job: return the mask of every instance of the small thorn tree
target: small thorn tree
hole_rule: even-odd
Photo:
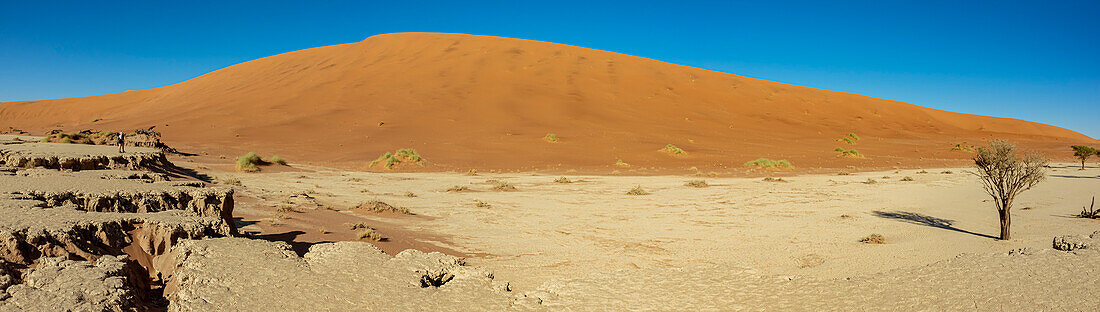
[[[1029,189],[1045,179],[1045,167],[1048,161],[1042,155],[1035,153],[1029,153],[1021,158],[1017,153],[1015,145],[1002,140],[993,140],[988,147],[981,147],[973,158],[977,170],[975,174],[979,177],[985,190],[993,199],[999,214],[1001,227],[1000,236],[1001,241],[1010,239],[1011,213],[1012,204],[1017,195]]]
[[[1088,158],[1095,154],[1099,154],[1097,150],[1088,146],[1074,145],[1070,147],[1074,150],[1074,156],[1081,161],[1081,169],[1083,170],[1085,167],[1085,163]]]

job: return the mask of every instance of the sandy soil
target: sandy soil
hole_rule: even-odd
[[[1021,248],[1049,249],[1055,235],[1088,234],[1100,229],[1100,221],[1072,218],[1100,188],[1100,167],[1077,170],[1071,163],[1052,167],[1048,181],[1023,194],[1016,203],[1012,241],[998,241],[997,214],[973,175],[966,174],[966,167],[784,177],[784,182],[767,182],[757,178],[702,178],[694,176],[567,176],[573,183],[555,183],[556,176],[533,174],[483,174],[475,176],[443,173],[404,173],[386,174],[334,171],[312,166],[300,172],[258,174],[216,173],[219,178],[237,178],[244,184],[238,192],[281,202],[286,194],[301,192],[312,194],[313,208],[301,205],[298,228],[313,228],[311,215],[329,214],[346,222],[365,220],[406,245],[433,246],[434,250],[453,250],[467,257],[470,264],[492,270],[500,280],[511,281],[516,290],[529,290],[598,272],[626,270],[624,274],[648,274],[649,270],[705,265],[745,269],[751,276],[837,279],[919,267],[968,253],[1002,253]],[[269,226],[273,203],[254,205],[241,203],[237,210],[267,233],[289,231],[286,225],[272,232]],[[347,209],[373,198],[410,209],[416,216],[375,215]],[[888,243],[877,246],[858,242],[871,234],[883,234]],[[515,191],[496,191],[488,180],[503,180],[515,186]],[[685,181],[703,179],[710,186],[700,188],[685,186]],[[641,186],[650,195],[626,195],[634,186]],[[450,193],[452,186],[467,186],[471,191]],[[341,212],[314,208],[319,204]],[[329,239],[341,240],[351,235],[338,235]]]
[[[416,148],[427,161],[425,165],[399,169],[409,171],[479,170],[562,171],[575,169],[582,173],[681,174],[694,167],[707,172],[739,171],[742,163],[762,157],[791,160],[801,170],[812,172],[818,168],[891,168],[895,166],[961,166],[970,155],[949,150],[956,145],[981,144],[993,137],[1010,139],[1062,158],[1070,144],[1097,144],[1096,140],[1070,130],[1025,121],[945,112],[900,102],[766,81],[603,51],[537,41],[460,34],[406,33],[374,36],[359,42],[295,51],[239,64],[166,87],[90,97],[0,104],[0,125],[40,134],[60,126],[63,130],[129,130],[156,126],[165,143],[185,151],[202,151],[231,158],[252,151],[265,155],[276,153],[295,162],[359,170],[382,154],[402,148]],[[834,148],[858,149],[867,158],[853,159],[837,157]],[[836,141],[848,133],[856,133],[862,140],[852,147]],[[658,151],[670,143],[688,153],[674,156]],[[618,159],[633,165],[626,169],[613,166]],[[546,134],[556,134],[557,144],[544,140]]]

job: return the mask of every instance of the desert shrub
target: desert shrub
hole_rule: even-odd
[[[690,180],[685,183],[685,186],[700,188],[704,188],[709,186],[709,184],[704,180]]]
[[[515,191],[517,190],[515,186],[505,181],[497,180],[489,180],[485,182],[487,182],[493,185],[492,189],[498,191]]]
[[[633,188],[626,193],[628,195],[647,195],[650,193],[646,191],[639,185]]]
[[[621,167],[628,167],[631,166],[623,161],[624,160],[619,159],[618,159],[615,164],[616,166]]]
[[[925,170],[922,170],[915,173],[919,174],[925,174],[929,173]]]
[[[367,228],[361,231],[360,231],[358,235],[359,239],[367,239],[375,241],[381,241],[384,239],[381,234],[376,231],[375,229],[371,228]]]
[[[777,178],[767,177],[763,179],[763,181],[768,182],[787,182],[787,181],[781,178]]]
[[[415,193],[408,191],[403,195],[406,197],[411,197],[409,198],[417,197],[417,195]]]
[[[420,165],[423,159],[415,149],[402,148],[404,149],[399,149],[393,153],[387,152],[383,154],[375,160],[371,161],[368,165],[368,167],[374,167],[377,163],[382,163],[386,169],[391,169],[398,164],[403,162],[412,163]]]
[[[942,174],[952,174],[954,173],[950,170],[946,170],[942,172],[940,173]]]
[[[471,169],[465,174],[468,176],[476,176],[477,174],[477,170],[475,169]]]
[[[910,181],[914,181],[914,179],[908,176],[906,176],[902,178],[901,181],[906,181],[906,182]]]
[[[1081,169],[1083,170],[1085,167],[1085,163],[1087,159],[1093,155],[1097,155],[1099,151],[1092,147],[1086,146],[1074,145],[1070,147],[1074,150],[1074,157],[1081,161]]]
[[[284,159],[276,155],[274,155],[269,158],[265,159],[264,161],[268,163],[272,163],[282,165],[287,165],[287,161]]]
[[[834,151],[839,152],[841,157],[846,157],[861,158],[865,157],[857,150],[853,149],[845,149],[841,148],[837,147],[839,148],[834,149]]]
[[[479,208],[489,208],[493,207],[489,203],[479,200],[475,200],[475,206]]]
[[[551,133],[547,134],[546,134],[544,138],[545,139],[550,142],[554,142],[554,143],[558,142],[558,139],[556,135]]]
[[[559,183],[572,183],[573,181],[566,177],[562,176],[563,177],[556,178],[554,181],[554,182]]]
[[[876,184],[877,182],[876,180],[869,178],[865,181],[861,183],[868,184]]]
[[[323,234],[329,234],[332,232],[328,231],[325,227],[318,227],[318,233]]]
[[[1045,157],[1036,153],[1029,153],[1023,157],[1019,157],[1015,145],[1001,140],[993,140],[988,147],[980,147],[973,159],[977,170],[976,174],[980,177],[984,190],[992,197],[999,214],[1001,228],[1000,239],[1007,240],[1011,238],[1010,232],[1011,220],[1011,207],[1016,196],[1044,180],[1048,161]]]
[[[467,186],[463,186],[457,185],[452,187],[446,190],[449,192],[463,192],[471,190]]]
[[[972,146],[965,146],[960,144],[956,144],[955,146],[951,148],[951,151],[960,151],[973,152],[974,150]]]
[[[838,176],[846,176],[850,175],[850,173],[845,171],[842,171],[837,173]]]
[[[361,209],[365,210],[369,212],[391,212],[405,214],[412,214],[408,208],[395,206],[389,204],[378,200],[369,200],[371,201],[357,205],[355,209]]]
[[[366,223],[362,222],[357,222],[359,223],[350,224],[349,226],[350,230],[365,229],[369,229],[372,227],[369,227]]]
[[[848,133],[847,135],[836,140],[837,141],[846,143],[850,145],[854,145],[861,139],[856,134],[852,133]]]
[[[242,182],[238,179],[234,178],[228,178],[226,179],[221,179],[217,181],[219,185],[220,184],[230,185],[239,186],[243,186]]]
[[[786,160],[773,160],[766,158],[758,158],[758,159],[744,163],[743,166],[748,167],[773,168],[777,168],[784,169],[793,168],[790,162]]]
[[[860,238],[860,242],[867,244],[885,244],[886,240],[884,236],[880,234],[870,234],[870,235],[861,239]]]
[[[667,144],[662,150],[666,152],[670,153],[674,155],[680,155],[685,153],[685,151],[680,148],[677,147],[672,144]]]
[[[253,152],[250,152],[246,154],[237,158],[236,163],[236,170],[243,172],[255,172],[260,171],[258,165],[261,165],[265,163],[260,156]]]
[[[297,212],[297,211],[294,206],[290,205],[288,205],[282,204],[284,205],[279,205],[276,210],[279,213],[292,213]]]

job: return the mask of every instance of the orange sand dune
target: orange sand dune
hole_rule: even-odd
[[[799,168],[891,167],[958,163],[970,154],[949,150],[958,143],[978,144],[991,137],[1008,138],[1051,153],[1064,153],[1069,143],[1096,143],[1093,138],[1062,128],[1027,121],[953,113],[895,101],[784,84],[662,62],[634,56],[546,42],[460,34],[402,33],[373,36],[361,42],[295,51],[231,66],[184,82],[160,88],[90,97],[0,104],[0,125],[41,132],[60,125],[67,129],[130,129],[156,125],[168,144],[186,151],[232,156],[249,151],[282,156],[293,161],[360,169],[384,152],[404,148],[417,148],[428,164],[414,170],[517,169],[644,170],[635,172],[660,172],[693,168],[719,171],[741,167],[743,162],[761,157],[792,160]],[[833,148],[857,148],[868,157],[864,159],[839,158]],[[849,147],[835,140],[851,131],[863,138],[858,145]],[[657,151],[670,143],[688,152],[678,157]],[[553,144],[542,138],[551,132],[560,140]],[[632,167],[613,166],[619,158]]]

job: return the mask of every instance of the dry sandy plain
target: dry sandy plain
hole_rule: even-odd
[[[1050,250],[1053,236],[1090,233],[1100,230],[1100,221],[1074,217],[1100,188],[1100,170],[1095,165],[1080,171],[1071,164],[1054,164],[1048,180],[1019,198],[1014,215],[1014,240],[995,240],[999,230],[996,211],[969,168],[931,168],[833,174],[785,176],[782,182],[768,182],[760,178],[681,176],[566,176],[572,183],[556,183],[557,176],[539,174],[363,173],[304,166],[292,172],[248,174],[217,172],[218,179],[240,179],[239,196],[245,198],[235,214],[249,224],[241,230],[308,243],[357,239],[346,223],[368,222],[391,241],[376,243],[384,250],[395,252],[410,246],[465,256],[469,264],[491,270],[497,278],[511,283],[513,291],[540,294],[544,304],[582,310],[671,310],[693,307],[709,310],[850,308],[877,309],[971,309],[1087,308],[1078,303],[1100,304],[1094,296],[1096,254],[1069,261],[1057,269],[1057,262],[1013,266],[1005,261],[983,259],[966,262],[966,253],[986,257],[1023,249]],[[411,216],[365,212],[355,206],[374,199],[412,210]],[[821,286],[856,279],[871,280],[858,295],[851,285]],[[1007,299],[1027,301],[998,305],[986,291],[1006,292]],[[901,306],[885,305],[887,292],[911,299]],[[863,244],[860,239],[871,234],[883,234],[887,244]],[[1059,306],[1056,297],[1081,295],[1088,299]],[[491,180],[505,181],[516,188],[510,191],[495,190]],[[641,186],[649,195],[627,195],[634,186]],[[296,213],[278,213],[276,207],[294,205]],[[705,180],[707,187],[685,186],[690,180]],[[728,298],[708,303],[697,301],[714,296]],[[1043,281],[1038,275],[1060,276],[1056,281]],[[466,186],[470,191],[447,191],[456,186]],[[300,204],[301,194],[309,194],[308,204]],[[949,297],[943,293],[966,289]],[[799,283],[819,285],[802,289]],[[919,298],[938,297],[934,303]],[[849,302],[831,301],[849,296]]]

